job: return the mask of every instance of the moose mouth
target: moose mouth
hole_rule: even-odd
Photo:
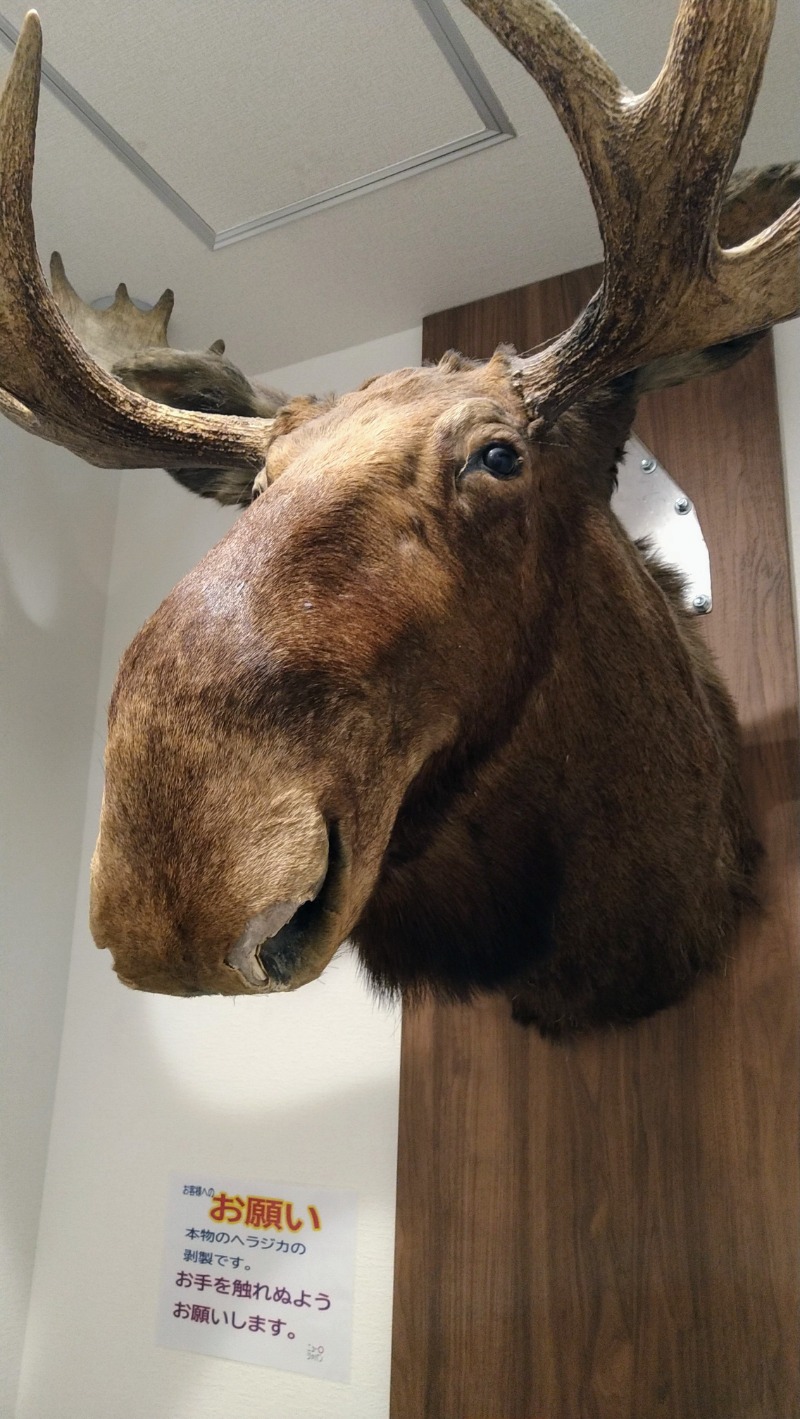
[[[278,903],[253,917],[226,958],[226,964],[236,971],[250,989],[262,992],[280,992],[292,990],[314,978],[320,973],[341,941],[330,941],[340,918],[347,873],[347,859],[338,825],[333,822],[328,825],[328,845],[326,870],[304,900]]]

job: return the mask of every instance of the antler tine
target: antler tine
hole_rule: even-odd
[[[759,91],[776,11],[776,0],[702,0],[681,0],[664,64],[656,81],[638,101],[645,123],[653,124],[656,138],[666,157],[680,160],[680,197],[691,194],[691,206],[683,202],[684,236],[697,250],[708,244],[710,225],[717,222],[726,185],[732,172]]]
[[[37,13],[30,11],[23,24],[0,105],[0,411],[26,429],[70,449],[89,462],[106,467],[204,467],[259,468],[264,463],[264,451],[271,420],[200,414],[166,408],[128,390],[89,357],[63,318],[45,282],[37,256],[31,205],[35,134],[41,69],[41,29]]]
[[[796,202],[766,230],[733,251],[722,251],[716,234],[723,197],[757,95],[775,13],[775,0],[681,0],[666,60],[652,87],[638,97],[623,87],[599,55],[550,0],[464,0],[520,60],[545,91],[571,141],[589,183],[605,251],[604,283],[573,326],[543,350],[519,362],[515,377],[535,426],[549,423],[587,388],[659,357],[722,342],[789,318],[800,310],[800,202]]]
[[[520,61],[545,94],[556,113],[576,152],[587,180],[593,183],[593,194],[602,198],[607,161],[603,157],[603,143],[606,131],[625,100],[632,97],[605,60],[562,11],[550,0],[464,0],[465,4],[493,31],[504,47]]]

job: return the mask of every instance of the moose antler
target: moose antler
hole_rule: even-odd
[[[29,431],[66,447],[91,463],[103,467],[229,468],[258,470],[262,466],[271,419],[212,415],[168,408],[127,389],[90,357],[73,333],[46,285],[36,252],[31,203],[34,146],[41,68],[41,28],[36,12],[29,12],[24,21],[0,105],[0,411]]]
[[[800,310],[800,199],[765,229],[733,249],[721,249],[718,224],[725,191],[758,92],[775,12],[775,0],[682,0],[665,63],[653,85],[639,96],[626,89],[596,50],[550,0],[464,0],[536,80],[546,94],[574,148],[590,188],[605,251],[603,285],[572,327],[543,350],[519,361],[515,378],[535,426],[549,423],[587,387],[664,356],[723,342],[789,318]]]
[[[205,351],[184,351],[169,347],[167,332],[175,295],[167,288],[153,307],[141,310],[131,299],[124,283],[119,283],[112,304],[100,310],[86,303],[69,283],[60,253],[53,252],[50,265],[51,285],[57,306],[85,351],[97,364],[139,394],[174,407],[206,412],[272,418],[289,397],[281,392],[253,384],[225,355],[225,341],[217,338]]]
[[[169,289],[164,291],[156,304],[149,311],[138,308],[131,299],[123,282],[118,286],[112,304],[105,309],[97,309],[83,301],[68,279],[60,253],[56,251],[51,254],[50,267],[51,288],[59,309],[82,346],[101,368],[111,372],[118,359],[129,358],[143,348],[168,348],[167,331],[174,304],[174,293]]]
[[[551,0],[464,0],[541,85],[572,142],[590,187],[605,249],[604,283],[573,326],[544,349],[517,362],[515,377],[535,427],[550,422],[587,388],[632,369],[766,328],[800,311],[800,198],[784,211],[775,198],[796,192],[796,169],[777,169],[778,179],[758,175],[739,198],[728,182],[758,90],[775,11],[775,0],[682,0],[662,73],[645,93],[634,96]],[[175,389],[175,372],[183,356],[164,345],[128,354],[113,364],[114,378],[83,347],[69,327],[72,290],[57,265],[53,278],[67,321],[46,286],[36,253],[30,201],[41,57],[39,18],[32,11],[25,20],[0,105],[0,411],[33,433],[59,443],[99,466],[253,471],[262,466],[276,399],[272,391],[254,391],[234,367],[233,387],[219,400],[220,348],[188,357],[202,385],[202,406],[232,410],[217,416],[155,403],[149,393],[175,406],[191,402],[185,388]],[[754,235],[746,216],[760,208],[769,224]],[[225,497],[239,502],[250,480],[245,475]]]

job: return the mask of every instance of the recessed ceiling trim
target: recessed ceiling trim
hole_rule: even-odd
[[[298,202],[262,214],[217,232],[46,59],[42,63],[43,83],[112,151],[206,246],[215,251],[313,213],[354,198],[516,136],[502,106],[451,17],[442,0],[411,0],[472,106],[481,127],[447,143],[314,194]],[[0,37],[13,49],[20,31],[0,13]]]
[[[514,131],[497,97],[442,0],[411,0],[457,80],[478,114],[485,130],[499,136],[514,137]]]
[[[216,233],[212,249],[216,250],[279,226],[298,218],[351,199],[375,189],[387,186],[404,178],[451,161],[468,153],[506,140],[514,135],[510,133],[492,133],[482,131],[362,176],[323,192],[317,193],[302,201],[276,210]]]
[[[102,116],[44,57],[42,63],[42,82],[122,161],[142,180],[167,207],[207,245],[213,249],[216,235],[213,229],[180,195]],[[0,36],[13,50],[20,32],[4,15],[0,14]]]

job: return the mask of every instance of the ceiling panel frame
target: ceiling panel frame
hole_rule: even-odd
[[[516,136],[501,104],[445,6],[444,0],[410,0],[472,107],[481,126],[474,131],[436,147],[359,176],[331,188],[224,229],[215,230],[117,130],[45,59],[42,64],[43,83],[113,152],[212,252],[375,190]],[[13,49],[19,30],[0,13],[0,39]]]

